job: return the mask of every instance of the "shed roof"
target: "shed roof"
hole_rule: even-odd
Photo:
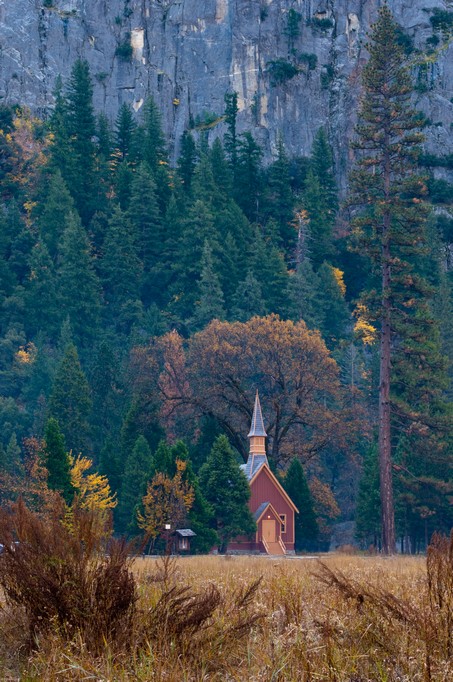
[[[177,528],[176,533],[182,537],[191,537],[196,536],[196,533],[190,529],[178,529]]]

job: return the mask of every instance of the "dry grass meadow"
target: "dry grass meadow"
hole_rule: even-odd
[[[388,558],[336,555],[314,558],[203,557],[157,560],[151,558],[135,559],[129,568],[136,579],[136,602],[124,630],[115,641],[105,641],[92,646],[88,635],[75,632],[70,638],[57,627],[37,632],[32,647],[27,639],[26,614],[19,608],[5,605],[0,615],[1,659],[0,679],[29,682],[37,680],[155,681],[178,682],[207,680],[268,682],[295,681],[364,682],[368,680],[386,682],[453,681],[453,560],[452,543],[440,538],[429,559],[429,577],[426,558],[404,557]]]

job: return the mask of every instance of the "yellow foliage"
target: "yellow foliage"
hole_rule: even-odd
[[[364,345],[371,345],[376,341],[377,333],[377,329],[371,323],[369,319],[369,312],[366,306],[362,304],[358,304],[353,314],[356,319],[354,326],[354,331],[357,337],[361,339]]]
[[[89,458],[78,455],[75,459],[70,455],[71,465],[71,481],[79,496],[80,504],[82,508],[90,509],[92,511],[96,510],[102,513],[114,508],[117,504],[116,495],[112,493],[107,477],[96,472],[89,474],[87,472],[92,466],[93,462]]]
[[[24,365],[33,364],[36,359],[37,353],[37,348],[31,341],[24,346],[21,346],[16,353],[15,358],[18,363]]]
[[[144,514],[137,512],[138,525],[146,532],[148,537],[154,540],[164,531],[166,525],[170,525],[173,532],[184,521],[194,501],[194,491],[187,481],[183,481],[182,477],[186,468],[186,462],[178,459],[176,463],[176,475],[170,479],[166,474],[158,472],[148,484],[147,492],[143,499]]]
[[[343,296],[345,296],[346,290],[346,286],[344,282],[344,272],[338,268],[332,266],[332,272],[334,276],[336,282]]]

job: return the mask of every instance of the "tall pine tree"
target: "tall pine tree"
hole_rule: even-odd
[[[379,11],[377,22],[373,25],[368,46],[370,58],[362,73],[364,93],[361,103],[354,147],[358,152],[357,166],[351,176],[351,202],[357,210],[353,223],[356,241],[371,261],[373,277],[370,281],[370,293],[363,301],[369,307],[370,318],[377,321],[380,336],[379,433],[378,441],[382,523],[382,547],[385,554],[395,552],[395,536],[392,452],[398,433],[392,426],[392,419],[397,419],[399,429],[402,421],[408,432],[415,426],[418,438],[423,438],[423,430],[427,428],[428,444],[434,426],[433,415],[426,403],[428,395],[439,392],[439,374],[441,370],[435,338],[435,326],[429,307],[430,289],[420,267],[426,248],[426,228],[427,208],[423,202],[425,183],[415,170],[421,137],[422,116],[411,108],[410,100],[413,89],[410,76],[398,38],[399,29],[386,3]],[[422,400],[418,389],[422,376],[426,377]],[[416,427],[421,421],[423,429]]]
[[[65,442],[64,437],[59,427],[58,421],[54,418],[50,418],[46,424],[44,435],[44,463],[48,471],[48,477],[47,481],[50,489],[55,490],[61,493],[67,504],[71,503],[75,491],[71,482],[69,457],[65,447]]]
[[[80,452],[87,454],[90,446],[90,431],[88,420],[92,404],[89,385],[81,366],[75,344],[70,344],[66,347],[64,356],[57,370],[49,403],[49,409],[51,416],[57,420],[69,449],[76,455]]]

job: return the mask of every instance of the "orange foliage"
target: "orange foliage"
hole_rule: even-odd
[[[3,502],[9,502],[14,501],[21,497],[28,508],[41,516],[46,516],[52,513],[52,509],[62,500],[58,492],[49,489],[47,485],[48,472],[43,463],[43,442],[34,437],[24,439],[23,443],[25,455],[21,472],[14,476],[3,472],[0,477],[0,484]]]
[[[35,133],[36,128],[42,121],[32,116],[29,110],[25,109],[21,109],[16,115],[13,122],[14,130],[11,135],[11,148],[13,151],[13,171],[9,179],[15,184],[19,185],[24,188],[29,195],[33,194],[36,189],[38,177],[38,172],[46,162],[47,158],[45,152],[50,144],[50,139],[43,137],[37,137]],[[30,202],[25,202],[24,206],[28,215],[31,211],[34,205]]]
[[[171,478],[159,471],[148,484],[147,492],[143,499],[144,513],[137,512],[138,523],[152,542],[161,534],[165,532],[165,525],[170,524],[172,532],[179,527],[184,521],[194,501],[194,494],[193,489],[187,481],[183,481],[182,477],[187,465],[183,460],[176,460],[176,466],[177,470],[175,476]]]
[[[320,481],[317,477],[312,477],[309,482],[309,487],[313,500],[314,508],[317,518],[320,536],[325,538],[329,537],[330,532],[329,527],[341,513],[333,493],[330,486]]]
[[[136,360],[141,356],[143,363],[139,374],[143,376],[147,366],[152,365],[155,373],[157,363],[161,372],[146,388],[151,394],[157,391],[160,396],[164,420],[171,420],[173,427],[179,427],[179,435],[187,436],[188,424],[195,423],[201,415],[213,415],[229,434],[236,447],[245,455],[248,449],[246,437],[252,413],[255,390],[259,388],[272,456],[276,464],[283,464],[296,453],[305,461],[315,456],[332,442],[338,447],[345,446],[352,427],[344,428],[342,416],[342,394],[338,378],[338,368],[318,333],[308,330],[304,322],[283,321],[276,314],[265,317],[255,317],[245,323],[212,321],[206,329],[196,334],[184,343],[176,332],[169,333],[135,355]]]

